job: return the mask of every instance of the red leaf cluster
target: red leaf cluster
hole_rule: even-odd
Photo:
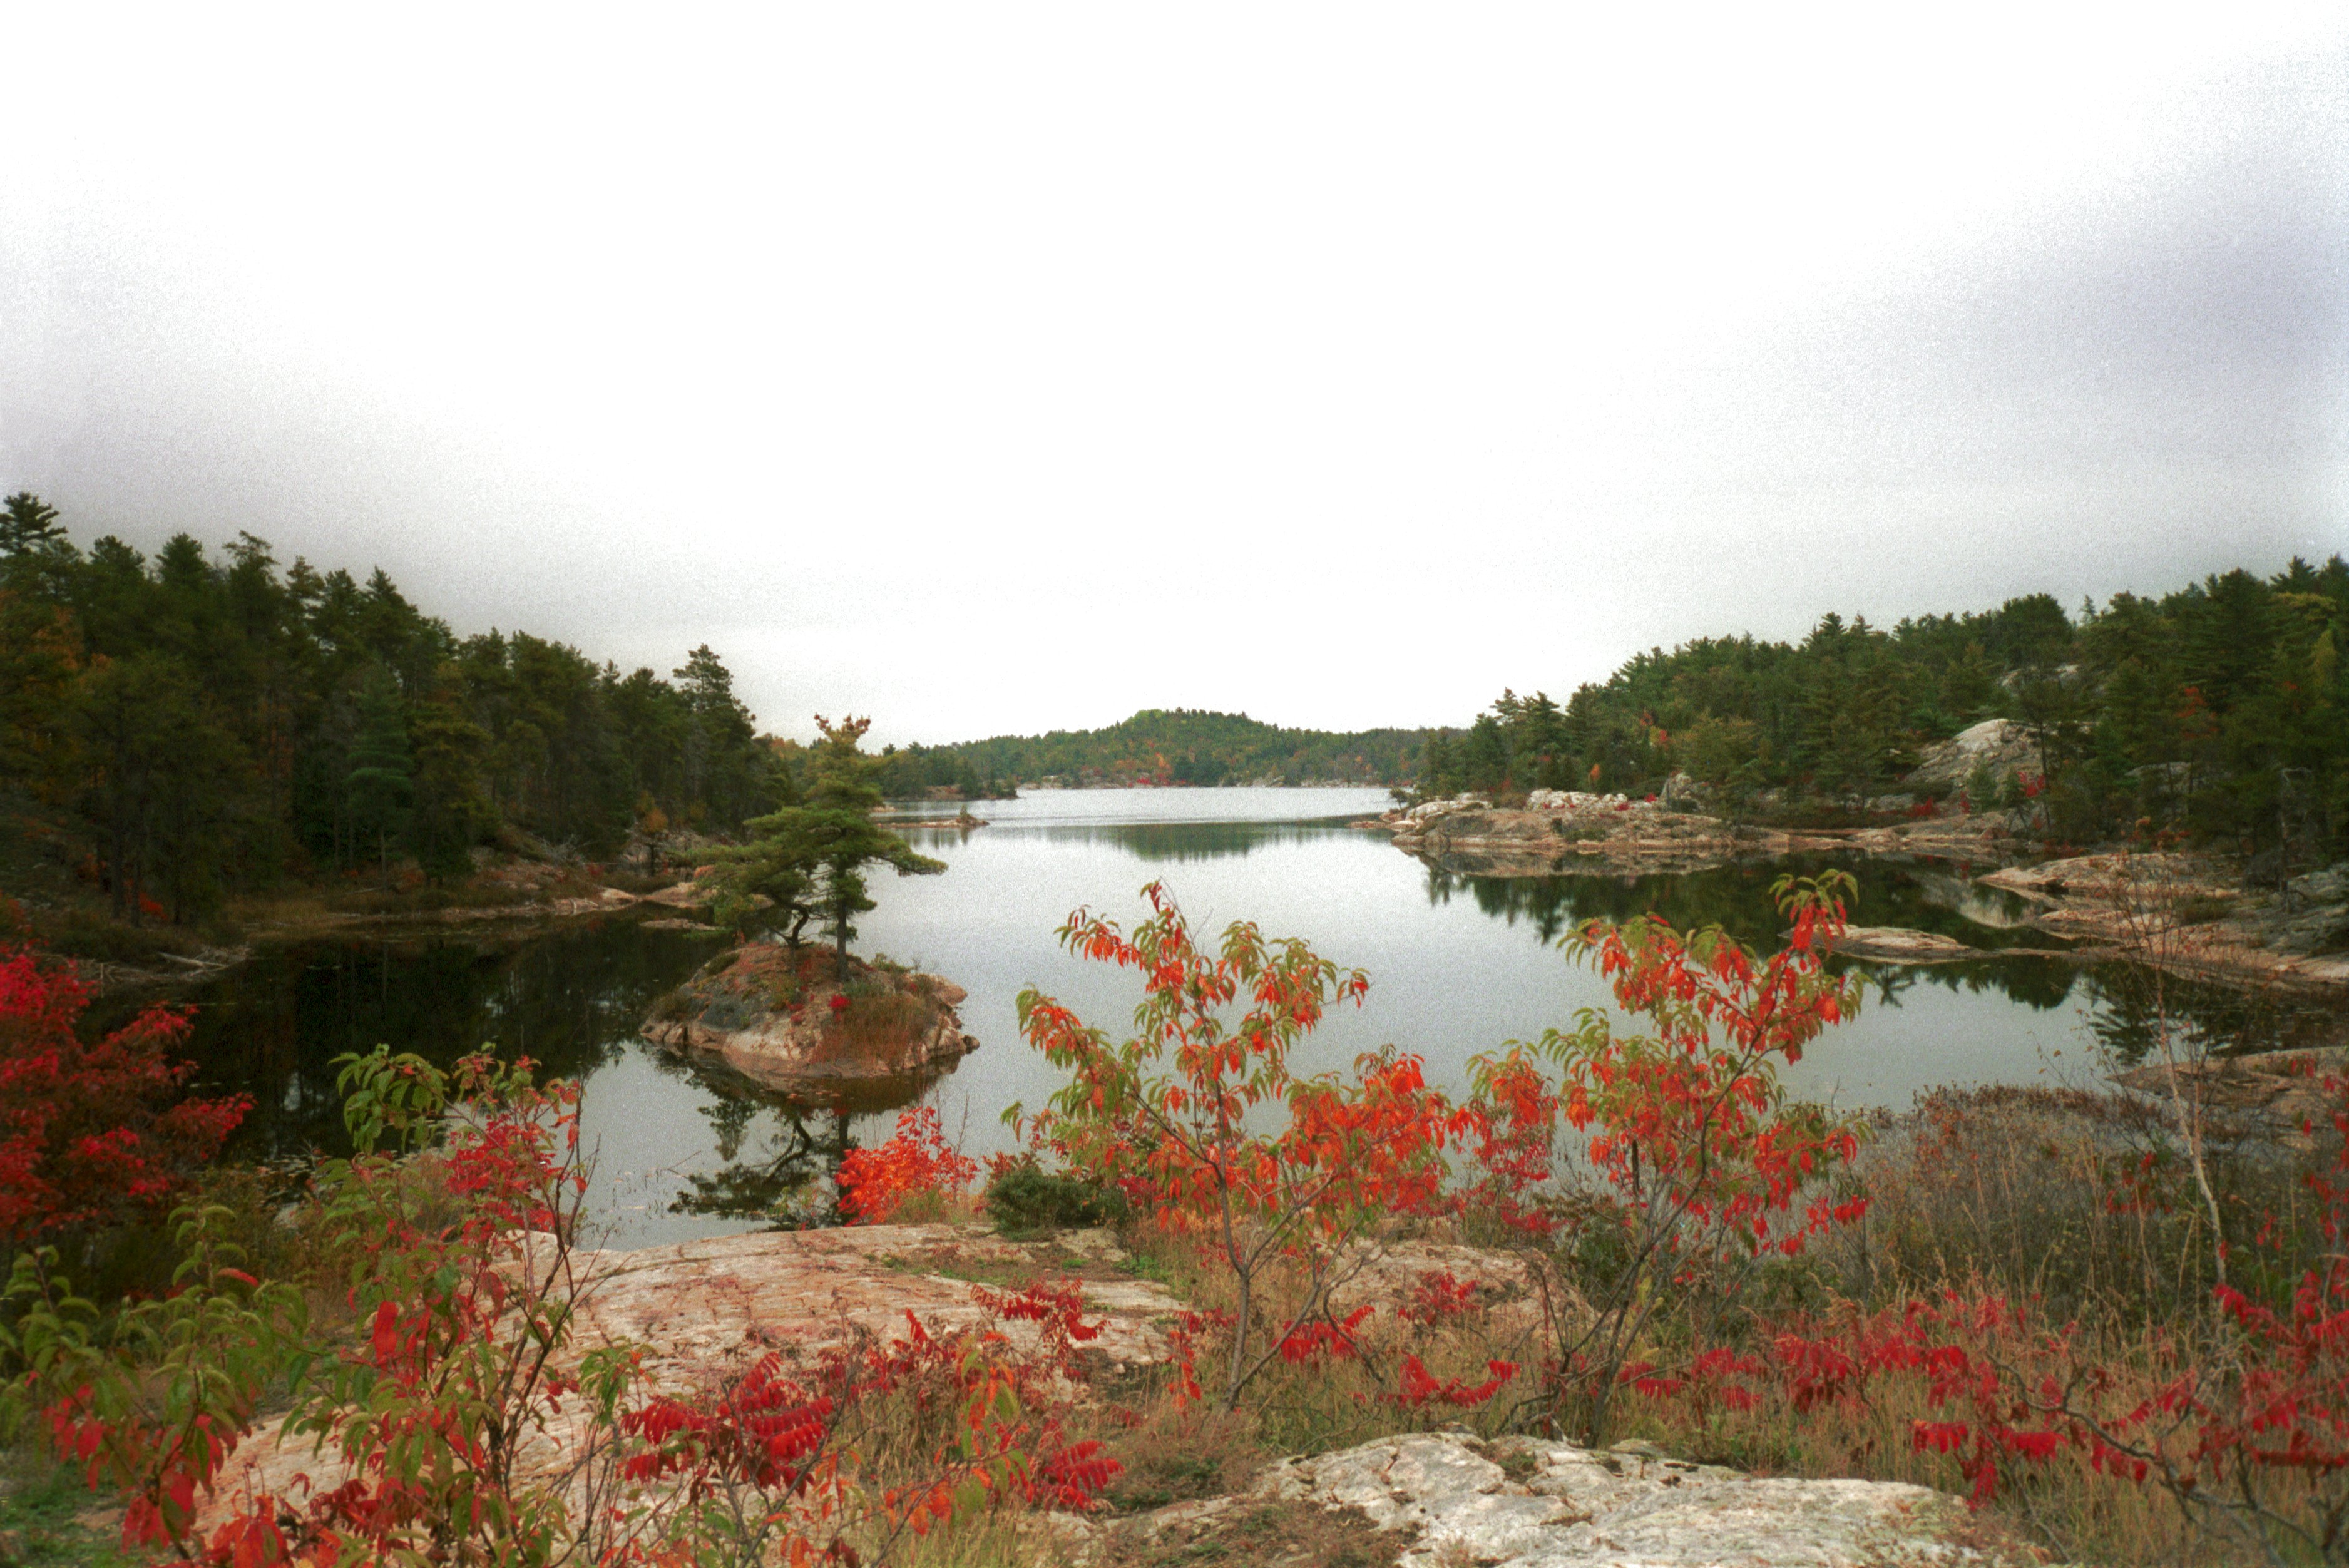
[[[946,1140],[936,1107],[926,1106],[900,1115],[893,1137],[875,1148],[851,1148],[844,1157],[836,1175],[842,1214],[853,1223],[883,1223],[894,1217],[906,1199],[919,1191],[959,1192],[975,1179],[978,1166]]]
[[[1498,1359],[1487,1362],[1488,1379],[1472,1386],[1458,1378],[1439,1380],[1429,1372],[1416,1355],[1406,1354],[1402,1364],[1400,1389],[1387,1397],[1391,1403],[1408,1407],[1420,1407],[1433,1401],[1461,1407],[1469,1407],[1487,1403],[1514,1377],[1518,1369],[1517,1365]]]
[[[189,1032],[187,1012],[156,1005],[99,1040],[84,1043],[76,1030],[89,996],[69,968],[47,967],[26,950],[0,947],[0,1238],[12,1249],[23,1249],[66,1231],[162,1216],[239,1124],[251,1105],[244,1096],[208,1097],[183,1093],[195,1066],[171,1054]]]

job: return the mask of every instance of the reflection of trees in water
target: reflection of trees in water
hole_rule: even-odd
[[[261,1158],[348,1148],[331,1061],[385,1043],[444,1064],[487,1044],[504,1055],[529,1054],[546,1075],[584,1076],[621,1053],[655,1000],[684,980],[709,954],[709,941],[689,933],[642,929],[631,921],[605,921],[538,934],[521,943],[453,935],[399,940],[305,943],[266,950],[192,994],[197,1009],[189,1053],[200,1064],[203,1085],[249,1093],[255,1101],[231,1153]]]
[[[1851,870],[1861,884],[1852,917],[1855,925],[1899,927],[1946,935],[1982,949],[2063,946],[2042,931],[2014,926],[2009,895],[1987,888],[1978,899],[1965,895],[1966,882],[1945,872],[1922,873],[1864,860],[1808,857],[1775,861],[1739,864],[1700,871],[1636,875],[1588,873],[1532,877],[1487,877],[1432,867],[1427,877],[1430,903],[1445,903],[1465,890],[1482,911],[1513,923],[1525,919],[1549,940],[1583,921],[1598,918],[1619,922],[1653,910],[1682,929],[1717,924],[1748,946],[1774,946],[1784,929],[1770,898],[1770,887],[1782,874],[1811,875],[1834,866]],[[1969,917],[1975,913],[1991,918],[1991,924]]]
[[[2179,1052],[2239,1054],[2338,1043],[2340,1023],[2336,1010],[2270,989],[2230,986],[2158,974],[2143,964],[2106,963],[2094,967],[2090,982],[2098,1004],[2090,1014],[2090,1025],[2098,1039],[2121,1063],[2134,1064],[2157,1049],[2165,1022]]]
[[[2161,1004],[2192,1044],[2213,1051],[2241,1053],[2312,1044],[2331,1038],[2338,1024],[2329,1011],[2256,990],[2167,978],[2159,1000],[2142,966],[2105,962],[2087,968],[2063,958],[2020,957],[1927,966],[1836,960],[1834,968],[1867,972],[1878,1002],[1895,1005],[1922,985],[1971,993],[1992,992],[2038,1011],[2052,1011],[2084,994],[2091,1027],[2103,1044],[2125,1064],[2139,1061],[2156,1042]],[[1769,898],[1769,886],[1782,873],[1810,874],[1836,861],[1808,858],[1672,874],[1496,877],[1429,868],[1425,894],[1433,906],[1464,896],[1483,913],[1514,926],[1523,921],[1546,943],[1594,918],[1619,922],[1654,910],[1682,929],[1717,923],[1747,946],[1772,950],[1784,933]],[[2019,922],[2027,910],[1997,889],[1983,888],[1948,869],[1899,867],[1864,861],[1845,861],[1861,880],[1854,924],[1906,928],[1944,934],[1991,952],[2008,947],[2064,947],[2061,940]]]
[[[1701,872],[1632,876],[1588,874],[1530,877],[1485,877],[1430,867],[1426,893],[1431,904],[1447,904],[1464,892],[1481,912],[1513,925],[1527,922],[1545,941],[1551,941],[1590,919],[1622,921],[1652,910],[1683,929],[1717,923],[1744,943],[1760,946],[1774,942],[1780,926],[1768,897],[1769,885],[1783,867],[1738,866]]]
[[[1881,865],[1807,858],[1725,867],[1697,872],[1510,877],[1462,875],[1433,867],[1427,875],[1427,897],[1432,904],[1445,904],[1464,893],[1481,912],[1513,925],[1525,921],[1545,942],[1553,942],[1588,919],[1620,922],[1653,911],[1683,930],[1715,924],[1749,947],[1769,951],[1783,940],[1783,925],[1769,897],[1772,884],[1783,874],[1808,875],[1840,863],[1862,878],[1853,923],[1931,930],[1991,950],[2012,945],[2060,945],[2038,931],[1980,925],[1965,918],[1944,874],[1927,885],[1904,870]],[[1837,968],[1858,967],[1868,972],[1880,1001],[1896,1004],[1901,996],[1922,983],[1969,992],[1995,992],[2037,1010],[2058,1008],[2071,996],[2077,971],[2065,960],[2020,959],[1903,967],[1837,960]]]
[[[1347,830],[1325,826],[1239,822],[1156,823],[1064,826],[1022,830],[1037,833],[1051,842],[1112,843],[1145,861],[1183,862],[1246,856],[1263,845],[1303,842]]]
[[[746,1100],[720,1099],[709,1111],[713,1124],[720,1127],[719,1155],[727,1163],[714,1173],[689,1173],[689,1189],[671,1203],[671,1212],[729,1218],[773,1218],[805,1206],[805,1199],[835,1172],[850,1144],[846,1111],[816,1107],[762,1107]],[[765,1140],[760,1158],[747,1161],[740,1158],[751,1118],[761,1109],[771,1109],[777,1131]],[[806,1217],[819,1222],[832,1218],[829,1213],[812,1213]],[[730,1142],[723,1127],[729,1119],[735,1123]]]
[[[850,1131],[854,1116],[894,1110],[916,1103],[941,1075],[936,1074],[845,1086],[832,1095],[805,1096],[777,1092],[716,1064],[687,1061],[664,1054],[656,1059],[664,1072],[688,1078],[714,1097],[703,1109],[713,1129],[720,1169],[687,1175],[689,1189],[670,1205],[673,1213],[820,1224],[835,1220],[834,1199],[827,1186],[848,1149],[858,1147]],[[754,1142],[751,1135],[763,1112],[773,1130]]]
[[[1902,996],[1921,984],[1973,994],[1994,992],[2040,1012],[2058,1009],[2070,998],[2080,976],[2077,967],[2064,959],[2016,958],[1929,965],[1900,965],[1850,960],[1831,961],[1829,968],[1839,974],[1856,969],[1866,974],[1878,1002],[1898,1006]]]

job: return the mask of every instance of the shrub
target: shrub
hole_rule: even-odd
[[[984,1192],[984,1209],[999,1231],[1013,1235],[1056,1230],[1114,1225],[1124,1220],[1130,1210],[1122,1193],[1102,1182],[1047,1172],[1032,1162],[1017,1162],[998,1172],[989,1181]]]
[[[1353,1076],[1296,1077],[1288,1055],[1333,1004],[1361,1001],[1370,981],[1360,971],[1341,971],[1299,938],[1268,941],[1251,922],[1233,922],[1212,951],[1199,945],[1163,883],[1143,889],[1154,914],[1132,933],[1081,909],[1060,930],[1061,944],[1074,954],[1138,970],[1144,986],[1133,1038],[1118,1046],[1061,1003],[1030,988],[1017,999],[1021,1033],[1071,1078],[1034,1122],[1034,1137],[1069,1168],[1101,1172],[1163,1224],[1201,1227],[1216,1236],[1237,1286],[1220,1402],[1228,1410],[1292,1334],[1326,1316],[1341,1262],[1370,1231],[1397,1215],[1432,1208],[1446,1173],[1442,1149],[1461,1126],[1444,1097],[1424,1085],[1419,1058],[1388,1051],[1358,1056]],[[1307,1283],[1292,1308],[1263,1316],[1259,1283],[1283,1266],[1302,1270]],[[1203,1393],[1185,1366],[1185,1396]]]
[[[19,1256],[0,1315],[0,1437],[31,1427],[57,1456],[125,1494],[124,1543],[206,1563],[802,1563],[901,1559],[903,1544],[958,1519],[1007,1508],[1085,1508],[1119,1467],[1064,1426],[1092,1337],[1073,1280],[978,1295],[981,1321],[941,1335],[916,1322],[885,1344],[863,1336],[789,1368],[775,1355],[711,1386],[641,1386],[632,1347],[572,1344],[585,1279],[570,1250],[585,1176],[577,1144],[577,1086],[472,1055],[446,1075],[420,1058],[381,1051],[342,1060],[346,1120],[358,1153],[318,1167],[312,1217],[322,1250],[346,1261],[353,1331],[317,1332],[291,1284],[257,1282],[222,1238],[225,1210],[187,1213],[176,1290],[104,1317],[71,1294],[50,1248]],[[267,1403],[291,1386],[283,1438],[318,1440],[317,1472],[293,1496],[222,1488],[225,1467]],[[205,1496],[215,1519],[198,1531]]]
[[[1651,1033],[1619,1035],[1605,1012],[1586,1008],[1572,1033],[1551,1029],[1535,1044],[1471,1064],[1478,1092],[1464,1118],[1485,1191],[1497,1195],[1508,1218],[1537,1232],[1549,1221],[1580,1217],[1566,1245],[1590,1235],[1609,1266],[1588,1312],[1556,1316],[1553,1419],[1570,1419],[1594,1444],[1603,1441],[1611,1403],[1622,1385],[1657,1373],[1642,1350],[1669,1330],[1707,1344],[1745,1295],[1816,1238],[1866,1214],[1864,1196],[1832,1201],[1829,1179],[1857,1155],[1859,1125],[1785,1096],[1776,1074],[1826,1027],[1857,1011],[1861,981],[1835,979],[1822,967],[1856,886],[1847,873],[1829,871],[1814,879],[1780,878],[1773,893],[1793,928],[1787,948],[1759,960],[1714,926],[1683,933],[1652,914],[1619,925],[1592,920],[1560,944],[1600,969],[1625,1011],[1646,1016]],[[1552,1179],[1554,1136],[1580,1134],[1586,1214],[1571,1217],[1539,1197]],[[1540,1067],[1545,1058],[1560,1068],[1554,1085]]]
[[[968,1188],[977,1172],[977,1165],[946,1141],[936,1108],[926,1106],[901,1115],[892,1137],[875,1148],[851,1148],[843,1157],[837,1175],[842,1215],[851,1222],[883,1223],[906,1217],[908,1208],[932,1198],[949,1199]]]
[[[171,1051],[188,1033],[188,1014],[157,1004],[98,1041],[85,1043],[76,1030],[89,998],[70,968],[44,967],[27,950],[0,948],[0,1240],[15,1249],[135,1220],[160,1220],[243,1118],[250,1100],[184,1096],[194,1064],[172,1060]]]

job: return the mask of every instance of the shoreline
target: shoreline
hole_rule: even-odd
[[[1494,878],[1691,873],[1810,854],[1848,854],[1959,864],[1973,882],[2021,897],[2035,908],[2026,926],[2076,946],[2060,949],[1923,949],[1912,940],[1924,934],[1884,928],[1876,951],[1852,950],[1853,959],[1894,963],[1974,962],[2024,956],[2147,964],[2191,980],[2328,997],[2349,988],[2349,864],[2302,876],[2272,892],[2245,887],[2240,867],[2217,856],[2109,850],[2053,857],[2021,835],[2008,813],[1930,817],[1855,828],[1775,828],[1733,823],[1645,801],[1547,792],[1542,805],[1506,809],[1470,796],[1356,822],[1358,830],[1390,832],[1393,846],[1437,870]]]
[[[145,991],[164,993],[210,981],[253,960],[259,950],[360,934],[410,935],[471,926],[517,927],[561,923],[596,916],[657,909],[689,912],[701,905],[691,877],[668,887],[640,894],[605,886],[595,894],[507,904],[382,910],[336,910],[298,898],[287,902],[307,905],[299,913],[238,921],[239,939],[233,945],[197,944],[185,953],[158,950],[141,962],[86,957],[48,948],[35,938],[34,948],[52,959],[72,963],[93,998]],[[694,929],[717,930],[695,921]]]

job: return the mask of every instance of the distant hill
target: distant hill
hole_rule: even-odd
[[[1072,787],[1144,784],[1182,784],[1350,783],[1367,785],[1405,784],[1413,777],[1426,732],[1390,728],[1347,733],[1276,726],[1247,716],[1203,711],[1149,709],[1104,729],[1002,737],[944,745],[892,749],[884,783],[887,793],[901,799],[950,787],[976,796],[1016,784],[1060,782]]]

